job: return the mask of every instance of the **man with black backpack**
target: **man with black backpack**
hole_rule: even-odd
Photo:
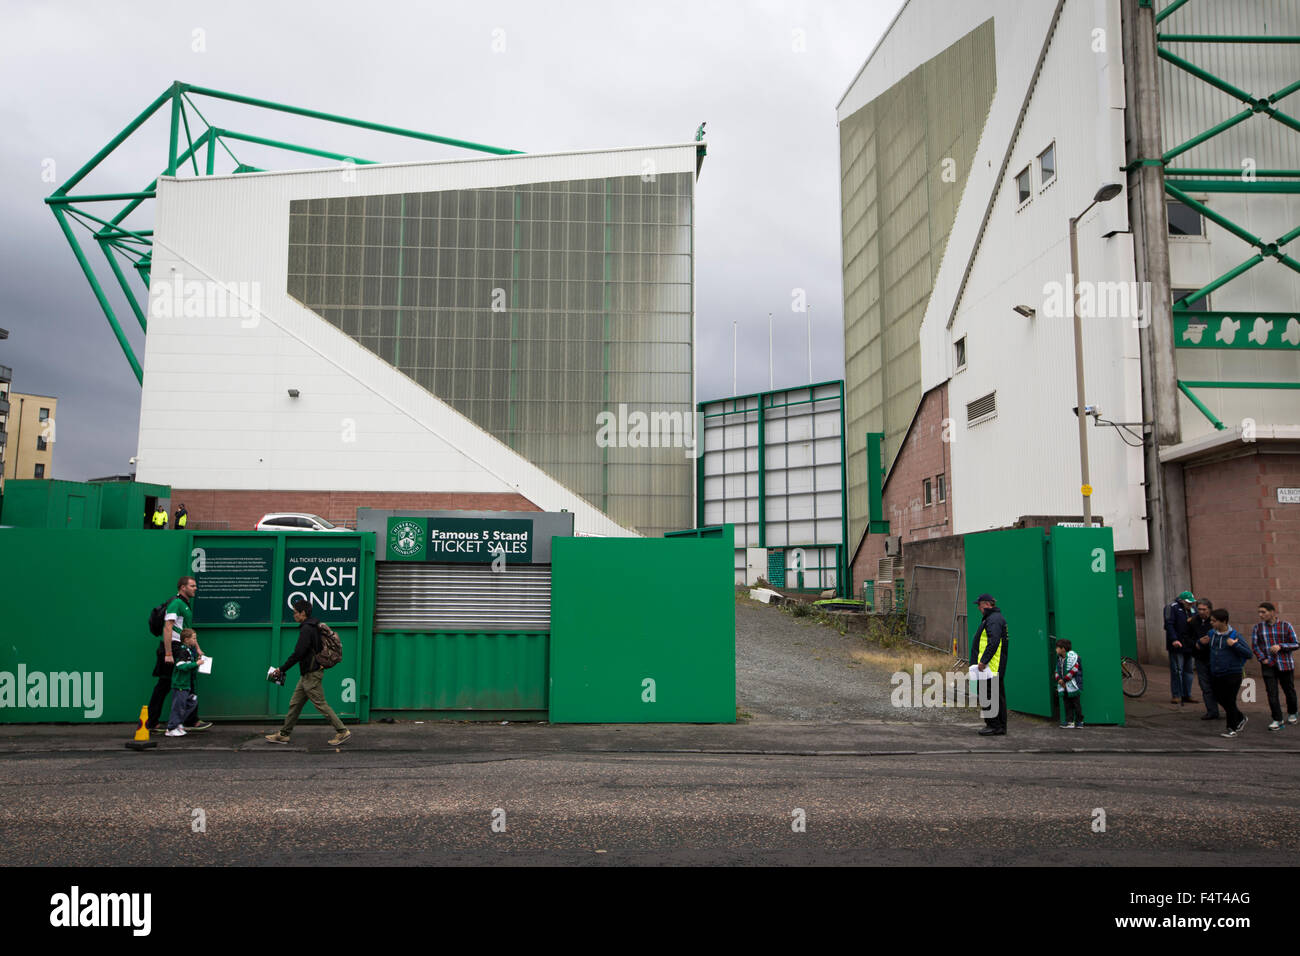
[[[193,625],[191,603],[198,587],[195,578],[188,576],[178,579],[176,596],[151,612],[149,624],[152,633],[161,638],[156,650],[156,661],[152,676],[159,678],[149,701],[146,726],[152,733],[163,734],[167,728],[158,726],[162,704],[172,687],[172,677],[175,659],[182,645],[181,633]],[[202,731],[211,727],[213,723],[200,720],[196,709],[184,723],[186,731]],[[202,656],[196,637],[195,649]]]
[[[324,669],[341,661],[341,647],[332,631],[310,616],[310,603],[300,597],[293,602],[294,619],[300,626],[299,637],[293,652],[281,667],[273,669],[267,679],[278,680],[296,663],[300,671],[300,677],[292,695],[286,719],[280,730],[264,738],[270,742],[286,744],[306,702],[309,698],[316,708],[332,725],[337,734],[328,740],[329,746],[336,746],[348,741],[352,735],[326,701],[322,686]],[[326,641],[325,632],[333,639]]]

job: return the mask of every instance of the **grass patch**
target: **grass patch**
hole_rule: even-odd
[[[943,654],[915,645],[893,648],[870,647],[851,651],[850,656],[854,662],[879,670],[895,671],[911,671],[918,663],[924,671],[947,671],[953,669],[954,660],[952,656]]]

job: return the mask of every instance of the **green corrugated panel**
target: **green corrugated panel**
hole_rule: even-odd
[[[1054,650],[1049,644],[1045,535],[1041,527],[970,534],[965,537],[965,569],[968,604],[967,615],[971,657],[975,657],[974,637],[983,618],[975,600],[982,593],[992,594],[1007,621],[1009,657],[1006,680],[1008,706],[1011,710],[1051,717],[1055,701],[1053,674]],[[1093,621],[1091,608],[1081,604],[1074,612],[1081,620]]]
[[[1053,616],[1052,621],[1055,637],[1069,639],[1080,656],[1083,670],[1082,707],[1085,722],[1091,724],[1123,724],[1124,720],[1116,580],[1113,549],[1113,529],[1053,527],[1049,543]]]
[[[375,633],[371,707],[376,710],[546,710],[547,704],[549,634],[541,633],[438,633],[384,632]]]
[[[100,489],[98,485],[77,482],[41,479],[10,479],[5,483],[4,508],[1,523],[15,527],[56,529],[61,530],[95,528],[99,527],[100,505]]]
[[[580,537],[553,540],[550,721],[555,722],[735,722],[735,633],[734,538],[668,539]]]
[[[148,701],[156,679],[151,676],[157,639],[146,629],[149,610],[175,591],[175,581],[187,568],[188,536],[143,531],[53,530],[42,528],[0,529],[0,700],[0,723],[134,721]],[[82,622],[84,633],[69,635],[72,640],[52,639],[51,626],[59,608],[66,608],[71,594],[82,611],[71,613]],[[57,701],[49,684],[51,673],[77,674],[77,696],[88,690],[95,699],[91,707],[83,696],[76,706],[50,706],[71,701],[72,678],[60,678]],[[207,698],[199,713],[208,716]],[[205,642],[215,661],[218,651]]]
[[[170,500],[171,486],[136,482],[105,482],[97,485],[101,492],[101,510],[100,527],[106,529],[123,529],[136,530],[141,529],[146,511],[145,502],[147,497],[156,497]]]

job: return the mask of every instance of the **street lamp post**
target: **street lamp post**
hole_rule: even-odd
[[[1077,232],[1077,224],[1095,204],[1111,200],[1122,192],[1122,185],[1114,182],[1105,184],[1098,189],[1089,205],[1079,214],[1069,220],[1070,269],[1070,279],[1072,286],[1072,304],[1076,381],[1077,411],[1084,527],[1091,527],[1091,492],[1087,443],[1082,332],[1081,318],[1079,312],[1079,294]]]

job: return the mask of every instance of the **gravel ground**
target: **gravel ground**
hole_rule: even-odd
[[[891,675],[900,670],[911,670],[909,649],[887,652],[857,634],[840,635],[838,631],[805,618],[796,618],[776,608],[741,599],[736,606],[737,704],[740,714],[749,714],[756,721],[785,720],[808,721],[844,721],[863,720],[964,722],[976,726],[979,717],[973,710],[925,707],[895,708],[891,703]]]

